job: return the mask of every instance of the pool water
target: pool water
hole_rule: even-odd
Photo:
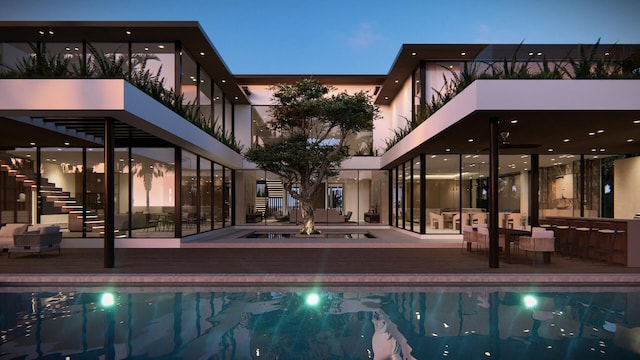
[[[312,237],[313,238],[329,238],[338,239],[343,238],[352,239],[375,238],[375,236],[370,233],[366,232],[334,232],[336,231],[330,232],[328,231],[323,233],[311,235],[300,234],[295,232],[272,232],[254,231],[241,237],[246,238],[268,238],[272,239],[287,238],[299,238],[303,239]]]
[[[458,288],[319,288],[307,287],[294,289],[270,288],[184,288],[180,287],[109,289],[105,287],[50,291],[41,288],[7,293],[0,287],[0,358],[95,359],[159,358],[182,359],[544,359],[637,359],[640,341],[640,289],[583,288],[564,291],[554,288],[530,290],[480,287]]]

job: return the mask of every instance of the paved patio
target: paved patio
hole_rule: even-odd
[[[521,253],[509,263],[502,257],[499,268],[490,268],[487,255],[462,250],[460,240],[451,238],[421,239],[396,230],[370,230],[377,238],[347,238],[248,239],[241,236],[249,231],[241,229],[222,232],[185,243],[178,249],[146,249],[118,248],[115,252],[115,268],[105,268],[103,249],[62,249],[61,256],[54,252],[37,255],[13,255],[9,259],[5,253],[0,258],[0,286],[27,284],[97,283],[128,284],[160,283],[169,284],[300,284],[318,283],[329,284],[409,284],[420,285],[443,284],[447,285],[492,284],[539,284],[640,285],[640,268],[626,268],[620,265],[611,265],[554,255],[551,264],[534,263],[532,256]]]

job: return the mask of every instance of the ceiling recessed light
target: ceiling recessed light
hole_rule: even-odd
[[[594,148],[591,149],[592,152],[596,152],[598,150]]]
[[[475,140],[473,139],[468,139],[467,141],[469,142],[473,142]]]
[[[604,54],[605,56],[609,56],[611,54],[609,52],[605,52]]]
[[[590,136],[594,136],[595,134],[595,132],[589,132],[588,135]]]
[[[224,79],[221,80],[222,83],[226,83],[226,80]]]
[[[466,52],[461,52],[461,56],[466,56]]]
[[[635,121],[634,119],[633,124],[640,124],[640,119],[636,120]]]
[[[390,98],[387,96],[385,96],[384,99],[387,100]]]
[[[602,129],[598,129],[600,130],[597,130],[598,135],[599,134],[604,133],[604,130]]]
[[[431,155],[431,158],[434,158],[438,155]]]
[[[535,54],[533,52],[529,52],[528,54],[529,56],[533,56]]]
[[[149,48],[148,47],[144,47],[144,49],[145,51],[149,51]]]
[[[48,31],[49,35],[54,35],[54,31],[50,30]]]
[[[160,49],[164,49],[165,47],[165,45],[158,45],[159,50]]]
[[[203,56],[206,54],[204,52],[200,52],[200,55]]]
[[[44,35],[46,33],[44,31],[40,30],[37,32],[41,35]]]
[[[600,152],[605,152],[606,151],[603,147],[602,149],[601,147]]]
[[[633,139],[627,139],[627,142],[632,142],[635,140]]]
[[[35,146],[37,144],[34,142],[30,142],[31,147],[32,146]]]
[[[126,35],[131,35],[132,33],[132,32],[128,30],[126,31],[125,32]]]
[[[562,141],[564,142],[567,143],[565,142],[570,142],[570,139],[567,138]]]
[[[547,151],[549,152],[553,152],[553,148],[549,148]]]
[[[511,124],[517,124],[518,123],[518,119],[513,119],[512,121],[511,119]]]
[[[444,150],[447,152],[450,152],[451,150],[452,149],[448,148]]]
[[[66,146],[69,146],[71,144],[68,142],[64,142],[65,147]]]
[[[412,52],[411,54],[412,56],[416,56],[418,54],[416,52]]]
[[[395,80],[394,83],[397,83],[395,84],[399,83],[399,80]]]
[[[537,55],[538,56],[542,56],[542,52],[538,52]]]

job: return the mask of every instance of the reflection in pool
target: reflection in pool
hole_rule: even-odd
[[[471,359],[489,358],[504,359],[637,359],[640,348],[640,289],[576,288],[569,292],[546,288],[530,291],[484,287],[405,289],[366,288],[289,289],[209,288],[142,288],[132,289],[87,288],[52,292],[41,289],[21,292],[0,292],[0,358],[72,358],[279,359],[431,359],[438,358]]]

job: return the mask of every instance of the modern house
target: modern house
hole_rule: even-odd
[[[462,224],[501,222],[504,227],[537,226],[541,220],[554,217],[634,219],[640,208],[640,44],[404,44],[387,75],[233,75],[197,22],[0,22],[0,223],[56,223],[64,229],[64,241],[70,246],[81,246],[86,239],[106,237],[120,246],[137,246],[152,238],[154,246],[174,246],[187,237],[236,226],[296,224],[296,202],[284,192],[278,178],[243,160],[242,149],[277,137],[265,124],[269,121],[270,85],[312,77],[346,91],[369,90],[381,112],[372,131],[350,138],[351,158],[345,162],[339,175],[326,179],[324,190],[316,202],[318,224],[341,226],[389,226],[421,236],[462,236]]]

